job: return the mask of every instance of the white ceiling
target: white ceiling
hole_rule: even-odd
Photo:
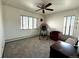
[[[20,8],[24,10],[25,10],[36,13],[42,14],[42,11],[37,12],[34,10],[40,9],[36,6],[40,3],[44,3],[47,4],[48,3],[52,3],[52,5],[48,8],[51,8],[55,10],[53,11],[46,11],[45,15],[46,14],[50,14],[56,12],[67,10],[72,9],[78,8],[79,6],[79,0],[3,0],[3,3],[14,6],[15,7]]]

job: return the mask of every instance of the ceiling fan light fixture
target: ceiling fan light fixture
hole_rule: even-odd
[[[43,8],[42,13],[45,13],[45,10]]]

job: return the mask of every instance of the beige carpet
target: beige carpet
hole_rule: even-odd
[[[49,58],[50,46],[50,45],[54,44],[54,41],[50,40],[51,39],[46,40],[46,39],[39,40],[39,37],[33,37],[35,38],[31,38],[19,40],[12,42],[6,43],[5,49],[4,52],[3,58]]]

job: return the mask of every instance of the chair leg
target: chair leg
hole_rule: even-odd
[[[39,36],[39,41],[40,39],[40,34]]]
[[[48,34],[47,36],[47,41],[48,39]]]
[[[39,35],[39,41],[40,39],[41,33],[41,29]]]

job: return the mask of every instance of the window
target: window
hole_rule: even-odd
[[[35,21],[33,22],[34,24],[33,23],[34,28],[37,28],[37,19],[36,18],[32,19]]]
[[[63,34],[72,36],[73,34],[74,27],[74,23],[76,18],[75,16],[68,16],[64,17],[64,25]]]
[[[32,17],[28,16],[21,16],[21,29],[36,29],[37,27],[37,18]]]
[[[29,17],[29,29],[33,29],[33,25],[32,21],[33,21],[32,17]]]

